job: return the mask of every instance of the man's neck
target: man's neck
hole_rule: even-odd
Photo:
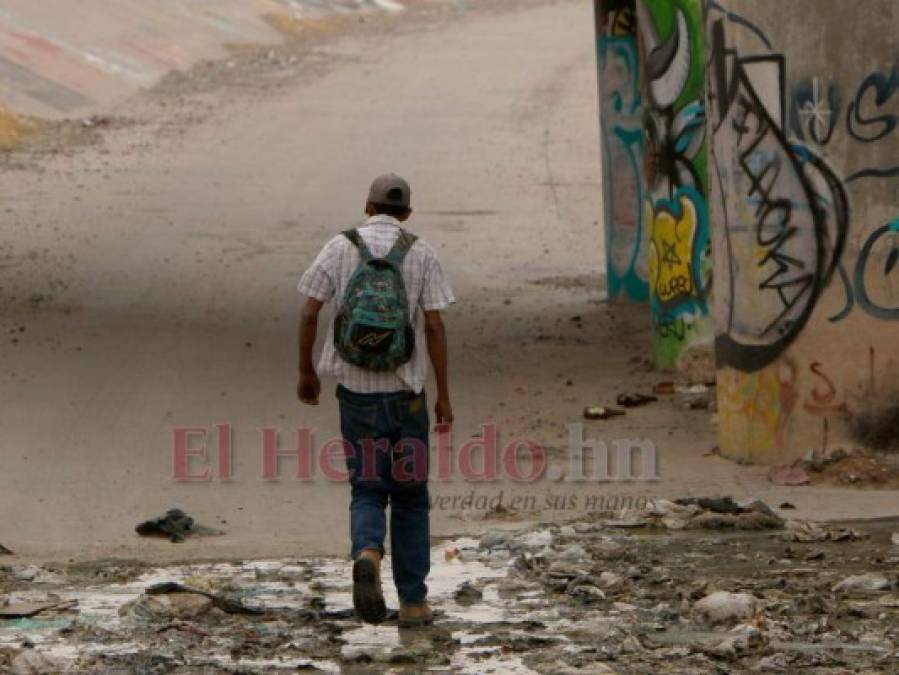
[[[400,221],[395,217],[385,214],[378,214],[368,218],[365,224],[366,226],[371,225],[391,225],[396,227],[400,227]]]

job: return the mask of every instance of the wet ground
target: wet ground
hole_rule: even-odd
[[[899,547],[893,540],[899,521],[885,521],[824,526],[781,520],[753,507],[734,515],[659,501],[642,513],[520,530],[492,530],[482,537],[447,540],[434,547],[430,588],[437,619],[432,628],[401,631],[392,621],[378,627],[359,624],[351,610],[348,562],[339,558],[186,564],[156,568],[124,561],[68,566],[10,566],[0,569],[0,612],[31,602],[63,603],[34,617],[0,620],[0,672],[247,673],[306,670],[327,672],[592,673],[682,673],[737,672],[882,673],[899,671]],[[204,593],[145,593],[162,582],[175,582]],[[383,573],[390,607],[397,604],[389,582],[389,557]]]

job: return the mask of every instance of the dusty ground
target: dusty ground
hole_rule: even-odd
[[[169,76],[158,87],[85,124],[78,120],[46,126],[19,152],[3,156],[0,184],[4,198],[0,235],[1,425],[0,541],[27,560],[254,558],[344,553],[347,489],[321,479],[298,484],[285,460],[280,482],[261,481],[260,427],[280,427],[283,446],[295,443],[294,427],[311,425],[320,441],[337,435],[335,406],[301,409],[294,399],[296,281],[324,240],[358,219],[367,185],[374,174],[393,169],[412,180],[417,211],[412,226],[439,249],[460,301],[449,313],[457,446],[494,420],[504,439],[531,437],[547,447],[562,473],[567,472],[567,424],[580,421],[583,406],[613,404],[617,393],[650,390],[663,376],[646,363],[650,333],[646,310],[604,303],[596,89],[591,7],[575,0],[468,3],[420,3],[402,16],[323,24],[279,45],[234,50],[232,58]],[[500,510],[443,501],[434,513],[435,534],[479,532],[492,523],[570,519],[575,512],[604,509],[600,498],[618,495],[730,494],[796,504],[798,516],[824,518],[896,515],[895,491],[772,486],[763,467],[738,467],[708,452],[715,446],[714,416],[679,393],[610,421],[585,423],[586,435],[605,439],[648,438],[658,447],[660,481],[576,484],[546,479],[534,484],[435,482],[436,497],[503,496]],[[186,484],[172,481],[172,428],[212,428],[224,422],[234,426],[234,478],[228,483]],[[134,524],[178,505],[227,536],[179,545],[137,539]],[[512,493],[535,499],[521,509],[508,509]]]

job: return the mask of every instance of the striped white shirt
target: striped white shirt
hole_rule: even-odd
[[[412,358],[395,371],[386,373],[366,370],[345,362],[334,349],[333,322],[330,324],[319,363],[319,373],[335,376],[345,388],[358,393],[375,393],[411,390],[419,394],[423,389],[428,373],[428,357],[424,327],[424,311],[443,310],[455,301],[453,294],[434,249],[419,238],[405,256],[402,272],[408,298],[410,314],[415,332],[415,343]],[[330,239],[297,285],[299,293],[326,303],[336,296],[339,309],[347,285],[360,260],[359,251],[343,234]],[[394,218],[384,214],[369,218],[359,232],[373,256],[382,257],[388,253],[399,236],[400,222]]]

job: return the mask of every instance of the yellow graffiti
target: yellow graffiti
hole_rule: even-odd
[[[695,206],[689,198],[682,196],[679,201],[682,215],[679,219],[666,209],[660,209],[654,214],[651,206],[646,206],[646,222],[651,223],[649,266],[650,283],[658,300],[663,303],[679,298],[693,296],[696,290],[692,271],[694,242],[697,233],[698,219]]]
[[[633,8],[628,7],[615,11],[611,12],[609,21],[610,27],[610,35],[615,36],[633,36],[636,32],[636,16]]]
[[[745,373],[729,368],[719,371],[718,380],[719,423],[721,447],[724,454],[733,456],[768,458],[784,451],[787,427],[798,400],[798,368],[791,359],[782,359],[758,372]]]

